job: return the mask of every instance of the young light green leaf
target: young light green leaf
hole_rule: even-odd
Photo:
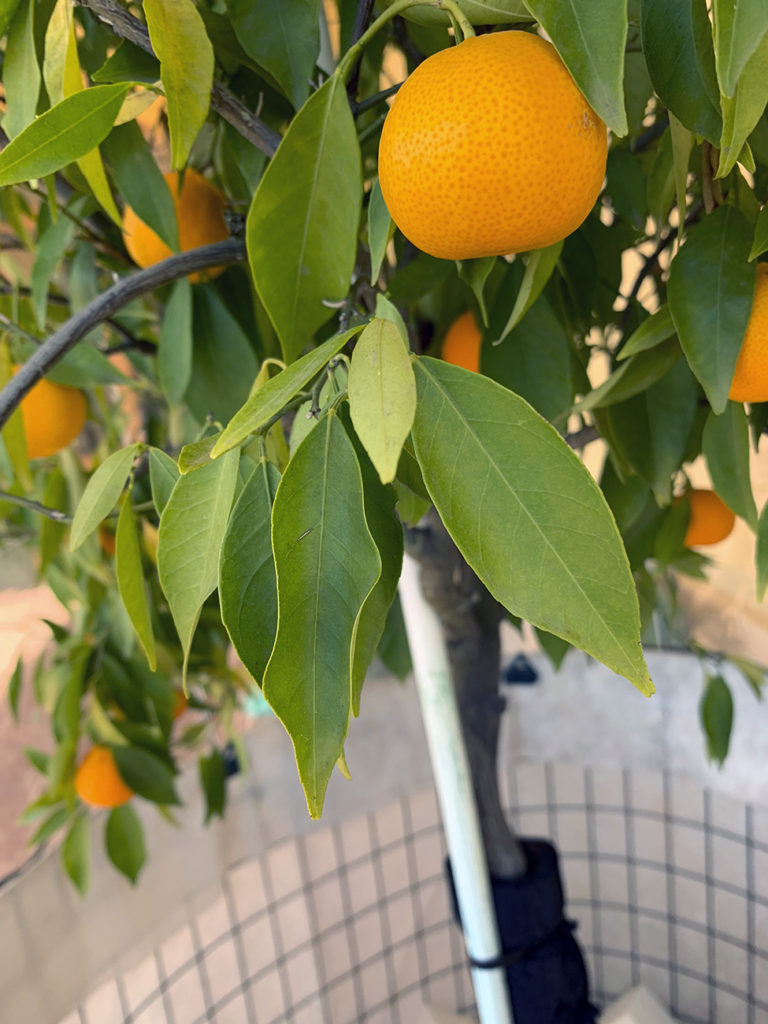
[[[504,340],[507,336],[522,319],[526,313],[536,301],[550,277],[556,265],[564,244],[560,241],[544,249],[537,250],[529,254],[523,279],[514,305],[507,322],[499,336],[491,343],[498,344]]]
[[[265,383],[263,387],[253,393],[229,423],[211,453],[214,459],[238,445],[282,410],[325,366],[332,357],[337,354],[348,341],[362,330],[364,325],[359,325],[341,334],[336,335],[302,357]]]
[[[144,0],[144,10],[152,46],[160,61],[162,82],[166,98],[171,145],[171,163],[173,169],[181,169],[186,163],[191,148],[208,114],[214,71],[214,53],[201,16],[192,0]]]
[[[75,512],[70,535],[70,551],[76,551],[116,505],[127,480],[134,461],[142,447],[141,443],[135,443],[110,455],[97,469],[89,481]]]
[[[396,306],[383,294],[380,291],[376,296],[376,301],[374,315],[379,318],[390,320],[397,326],[405,346],[410,350],[408,331],[402,315]]]
[[[732,730],[734,706],[730,690],[724,679],[719,675],[707,679],[699,707],[700,721],[705,734],[708,758],[721,766],[727,757]]]
[[[206,812],[204,820],[206,825],[215,816],[223,818],[227,801],[226,778],[226,767],[222,754],[218,749],[214,749],[208,756],[199,758],[199,768],[200,778],[206,801]]]
[[[721,91],[724,97],[733,97],[739,80],[748,62],[755,52],[768,31],[768,6],[761,0],[713,0],[712,6],[716,69]]]
[[[274,466],[262,458],[248,480],[234,506],[222,545],[219,566],[219,594],[223,621],[237,654],[255,681],[261,685],[265,669],[273,648],[277,624],[277,595],[271,536],[271,516],[274,497],[280,478]]]
[[[329,307],[323,303],[343,300],[349,290],[356,252],[359,219],[363,193],[360,150],[344,84],[335,74],[316,91],[293,119],[254,196],[247,219],[246,240],[255,286],[277,333],[287,362],[293,362],[309,343],[315,331],[329,319]]]
[[[352,424],[384,484],[394,480],[403,445],[412,427],[416,405],[416,390],[410,358],[397,327],[390,319],[374,319],[363,331],[355,346],[351,360],[349,376],[349,399]]]
[[[762,40],[749,60],[737,82],[734,94],[731,98],[722,95],[723,127],[720,145],[720,155],[716,177],[721,178],[727,176],[740,158],[743,147],[763,113],[768,102],[768,76],[765,71],[768,66],[768,34]]]
[[[65,99],[41,115],[19,134],[0,154],[0,187],[53,173],[87,153],[102,141],[112,126],[122,103],[130,88],[130,84],[121,83],[113,85],[94,86]]]
[[[762,603],[768,586],[768,501],[763,508],[758,522],[756,552],[757,600]]]
[[[331,413],[302,442],[286,468],[275,496],[272,537],[278,589],[278,626],[275,644],[264,677],[264,695],[292,738],[300,777],[312,818],[320,815],[329,778],[343,749],[349,719],[352,646],[360,612],[381,571],[380,557],[365,520],[360,469],[351,443],[335,414]]]
[[[180,474],[177,464],[173,459],[160,449],[153,447],[149,451],[149,469],[152,498],[158,515],[161,515]]]
[[[217,586],[219,554],[234,495],[238,466],[238,454],[234,452],[178,479],[160,519],[158,551],[158,568],[160,583],[168,601],[186,659],[203,604]]]
[[[227,0],[227,10],[239,42],[250,57],[272,76],[297,110],[307,99],[309,88],[320,47],[319,18],[319,0],[269,0],[255,4],[250,0]]]
[[[658,345],[675,335],[675,327],[668,307],[665,303],[660,309],[645,320],[640,325],[627,340],[617,356],[617,361],[620,362]]]
[[[211,451],[221,435],[220,431],[184,446],[179,453],[178,466],[179,470],[182,475],[200,468],[211,461]]]
[[[187,389],[190,380],[192,369],[193,338],[192,331],[192,285],[187,277],[176,282],[166,305],[161,331],[157,359],[158,376],[162,387],[170,403],[175,404],[181,401]]]
[[[418,403],[412,434],[419,462],[434,503],[455,543],[490,592],[510,611],[578,646],[633,682],[646,696],[654,692],[639,645],[640,624],[636,593],[620,536],[604,497],[583,464],[553,428],[520,398],[483,376],[423,356],[415,361]]]
[[[33,121],[37,107],[41,81],[41,74],[36,51],[34,16],[40,10],[36,4],[27,0],[22,4],[15,3],[16,10],[8,21],[8,37],[6,43],[3,64],[3,82],[6,101],[6,112],[3,122],[3,128],[9,138],[14,139]]]
[[[126,495],[121,508],[116,533],[116,574],[118,587],[123,603],[152,670],[156,669],[156,657],[154,636],[142,565],[141,552],[130,496]]]
[[[368,240],[371,263],[371,281],[375,283],[379,278],[388,243],[394,235],[395,227],[385,203],[377,176],[373,181],[369,196],[368,211]]]
[[[114,865],[131,883],[135,884],[146,860],[146,850],[143,827],[137,813],[129,803],[112,809],[107,819],[105,830],[105,844],[109,858]]]
[[[720,416],[711,411],[704,426],[702,441],[702,451],[706,458],[711,479],[717,493],[735,513],[745,520],[753,530],[757,530],[757,512],[750,482],[749,433],[748,419],[743,404],[729,401],[725,410]]]
[[[84,895],[87,891],[90,883],[90,818],[85,812],[76,816],[67,834],[61,849],[61,859],[66,872],[80,894]]]
[[[586,0],[525,0],[525,6],[546,31],[575,81],[595,111],[617,136],[626,135],[628,130],[624,102],[623,84],[624,72],[624,54],[628,27],[626,3],[622,0],[606,0],[598,5]]]
[[[731,206],[718,208],[689,232],[687,240],[672,261],[668,285],[668,305],[683,351],[694,374],[701,383],[714,411],[719,414],[725,411],[734,370],[751,310],[755,283],[755,269],[748,264],[748,255],[752,239],[752,231],[746,219]]]
[[[179,805],[180,801],[174,787],[174,773],[166,761],[145,749],[133,746],[112,746],[112,751],[119,774],[128,787],[136,794],[152,802],[162,805]]]

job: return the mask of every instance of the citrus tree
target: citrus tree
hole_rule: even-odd
[[[530,623],[556,665],[573,644],[651,696],[641,644],[655,611],[671,608],[674,574],[703,575],[709,560],[697,547],[723,539],[739,516],[756,532],[758,600],[768,583],[768,528],[752,497],[748,461],[768,422],[768,276],[758,258],[768,249],[768,74],[768,9],[763,0],[604,0],[391,0],[197,0],[1,0],[5,143],[1,153],[0,480],[4,536],[26,538],[44,579],[72,615],[32,677],[36,698],[51,716],[52,749],[28,753],[45,782],[26,814],[38,842],[64,830],[63,862],[78,888],[87,888],[92,806],[106,807],[105,844],[117,868],[135,881],[146,856],[134,795],[172,817],[179,764],[197,756],[209,817],[225,811],[228,743],[245,760],[234,713],[258,687],[291,738],[310,814],[319,817],[332,771],[346,772],[344,739],[361,706],[366,671],[376,653],[400,676],[409,666],[397,589],[405,549],[422,563],[424,591],[445,628],[493,869],[521,871],[520,852],[500,812],[495,780],[500,622]],[[727,753],[733,702],[715,651],[706,654],[702,720],[711,757]],[[713,489],[691,489],[685,467],[703,453]],[[578,452],[596,442],[606,452],[598,481],[587,471]],[[743,660],[737,664],[759,694],[763,669]],[[19,664],[9,694],[15,710],[23,675]]]

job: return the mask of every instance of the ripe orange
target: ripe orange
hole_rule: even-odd
[[[133,792],[126,784],[118,772],[113,753],[108,747],[96,745],[90,749],[77,769],[75,780],[75,788],[78,795],[86,804],[94,807],[111,808],[119,806],[131,799]]]
[[[473,311],[467,311],[455,320],[446,333],[442,344],[441,355],[443,360],[479,373],[480,365],[480,352],[482,336]]]
[[[185,171],[182,188],[179,193],[179,172],[172,172],[164,176],[172,195],[177,217],[180,248],[184,251],[227,239],[229,233],[224,217],[225,197],[220,190],[195,170],[189,168]],[[126,207],[123,218],[123,234],[126,247],[131,257],[138,266],[146,268],[172,255],[171,250],[149,226],[138,217],[131,207]],[[190,281],[195,282],[218,275],[225,267],[215,267],[203,272],[191,274]]]
[[[762,263],[757,266],[755,289],[751,313],[738,358],[729,394],[730,399],[739,402],[761,402],[768,401],[768,264]]]
[[[714,491],[703,489],[691,489],[686,495],[690,503],[690,518],[684,541],[686,547],[704,546],[720,542],[730,534],[735,524],[735,516],[733,512]]]
[[[552,45],[539,37],[520,31],[504,31],[472,38],[427,58],[408,78],[396,96],[383,127],[379,151],[379,179],[385,202],[395,223],[411,242],[434,257],[464,259],[527,251],[548,246],[572,233],[586,217],[601,191],[607,159],[607,129],[580,92]]]
[[[30,459],[43,458],[57,453],[71,443],[80,433],[87,417],[87,405],[84,393],[80,390],[55,383],[44,378],[32,387],[20,404],[28,455]],[[17,373],[18,367],[14,367],[13,372]]]

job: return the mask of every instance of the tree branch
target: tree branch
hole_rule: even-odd
[[[36,501],[11,493],[0,490],[0,502],[5,502],[41,514],[47,518],[59,523],[68,524],[72,522],[72,518],[62,511],[44,505]]]
[[[249,110],[238,98],[219,82],[214,82],[211,94],[211,107],[226,120],[245,138],[257,148],[269,156],[273,155],[281,140],[281,136]],[[113,0],[74,0],[77,4],[89,10],[100,20],[107,24],[117,36],[154,55],[148,32],[143,24]]]
[[[68,320],[41,345],[0,392],[0,430],[22,399],[31,389],[71,348],[94,328],[109,318],[119,309],[134,299],[162,285],[207,268],[243,261],[246,257],[245,243],[239,239],[231,239],[174,255],[148,268],[122,278]]]

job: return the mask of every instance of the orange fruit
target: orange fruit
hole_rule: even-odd
[[[119,774],[112,751],[108,747],[96,745],[88,751],[77,770],[75,778],[75,789],[81,800],[92,807],[111,808],[119,806],[127,802],[134,794]]]
[[[178,225],[180,249],[184,251],[227,239],[229,233],[224,217],[226,201],[224,194],[215,186],[195,170],[188,168],[185,172],[182,187],[179,192],[179,172],[171,172],[164,176],[173,198]],[[123,236],[126,247],[131,257],[138,266],[145,268],[155,264],[172,255],[172,251],[152,229],[138,217],[131,207],[126,207],[123,218]],[[214,277],[224,270],[223,266],[189,275],[192,282]]]
[[[735,516],[733,512],[714,491],[703,489],[691,489],[686,495],[690,504],[690,518],[684,541],[685,547],[694,547],[715,544],[726,538],[731,532],[735,523]]]
[[[768,264],[763,263],[757,265],[755,289],[751,313],[738,358],[729,394],[730,399],[739,402],[761,402],[768,401]]]
[[[607,154],[607,128],[583,97],[553,46],[541,38],[521,31],[504,31],[467,39],[422,61],[399,90],[383,125],[379,151],[379,181],[388,210],[400,230],[414,245],[433,256],[449,259],[465,259],[521,252],[549,246],[574,231],[586,217],[598,197],[604,179]]]
[[[20,404],[28,456],[31,460],[54,455],[72,442],[80,433],[87,417],[87,403],[84,393],[78,389],[61,385],[43,378],[25,395]],[[18,367],[13,367],[13,373],[17,373]]]
[[[480,352],[482,336],[473,311],[467,311],[453,322],[446,333],[442,344],[441,355],[443,360],[479,373],[480,365]]]

